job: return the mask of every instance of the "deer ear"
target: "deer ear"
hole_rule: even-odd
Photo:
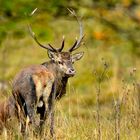
[[[72,62],[74,62],[81,59],[83,57],[84,53],[85,52],[78,52],[80,53],[76,53],[72,55]]]
[[[50,51],[49,49],[48,51],[48,57],[52,60],[56,59],[55,58],[55,52]]]

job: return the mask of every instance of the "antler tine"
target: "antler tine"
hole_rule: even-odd
[[[80,33],[79,40],[78,38],[76,45],[74,42],[75,46],[74,44],[69,50],[71,52],[75,50],[80,47],[82,41],[84,37],[83,32],[83,28],[82,24],[81,19],[78,18],[74,10],[68,8],[69,12],[73,15],[74,15],[79,25],[80,29]]]
[[[42,45],[38,40],[35,34],[32,30],[30,25],[28,25],[28,29],[31,36],[36,42],[39,46],[45,49],[55,52],[57,52],[56,48],[55,50],[49,43],[47,46]]]
[[[77,44],[77,38],[75,42],[73,45],[69,50],[69,52],[72,52],[75,47]]]
[[[65,37],[63,35],[63,38],[61,48],[60,48],[56,51],[61,52],[63,50],[65,42]]]

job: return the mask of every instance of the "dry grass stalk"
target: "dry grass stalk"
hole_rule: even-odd
[[[96,106],[97,106],[96,110],[96,114],[97,116],[96,115],[97,121],[97,132],[98,130],[97,136],[97,140],[101,140],[102,139],[101,124],[101,115],[100,110],[101,112],[100,107],[100,101],[101,87],[102,82],[105,77],[107,72],[108,66],[107,62],[102,58],[103,66],[103,70],[101,74],[98,74],[97,71],[94,71],[95,77],[96,77],[97,85],[96,90],[97,88],[96,92],[97,90],[96,95]]]

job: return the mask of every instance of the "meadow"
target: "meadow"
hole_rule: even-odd
[[[57,140],[140,140],[140,82],[139,84],[140,74],[139,42],[138,38],[140,33],[139,30],[139,24],[123,15],[120,10],[114,12],[109,10],[99,9],[87,11],[89,10],[82,8],[78,11],[78,15],[83,15],[84,35],[85,33],[84,44],[76,52],[84,51],[84,55],[83,59],[75,63],[76,75],[72,78],[70,78],[67,89],[67,94],[60,100],[55,103],[55,135]],[[77,23],[73,17],[69,14],[59,17],[53,16],[46,12],[39,11],[32,17],[19,18],[6,18],[2,19],[0,30],[1,31],[0,58],[0,79],[6,81],[8,88],[4,91],[0,90],[0,101],[6,100],[11,94],[11,82],[15,75],[23,68],[35,64],[40,64],[48,60],[47,51],[39,47],[30,36],[26,24],[31,23],[33,31],[36,33],[40,41],[45,44],[49,43],[58,48],[61,44],[63,34],[66,38],[65,51],[74,43],[76,36],[79,36],[79,28]],[[17,140],[22,139],[19,132],[16,119],[14,119],[9,122],[10,128],[8,131],[8,136],[4,131],[0,138],[2,140],[6,139]],[[104,22],[105,19],[100,18],[100,14],[114,23],[121,27],[129,32],[114,31],[114,25],[113,27]],[[39,136],[34,137],[31,131],[28,139],[39,140],[44,138]],[[49,138],[48,126],[46,126],[46,134]],[[134,34],[134,36],[129,36]]]

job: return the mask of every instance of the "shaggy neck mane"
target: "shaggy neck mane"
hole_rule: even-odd
[[[43,65],[53,73],[55,77],[56,89],[56,98],[59,99],[64,95],[65,95],[66,91],[66,87],[68,80],[69,77],[65,76],[62,72],[59,71],[61,70],[59,70],[57,65],[51,61],[47,62],[45,62],[41,65]]]

